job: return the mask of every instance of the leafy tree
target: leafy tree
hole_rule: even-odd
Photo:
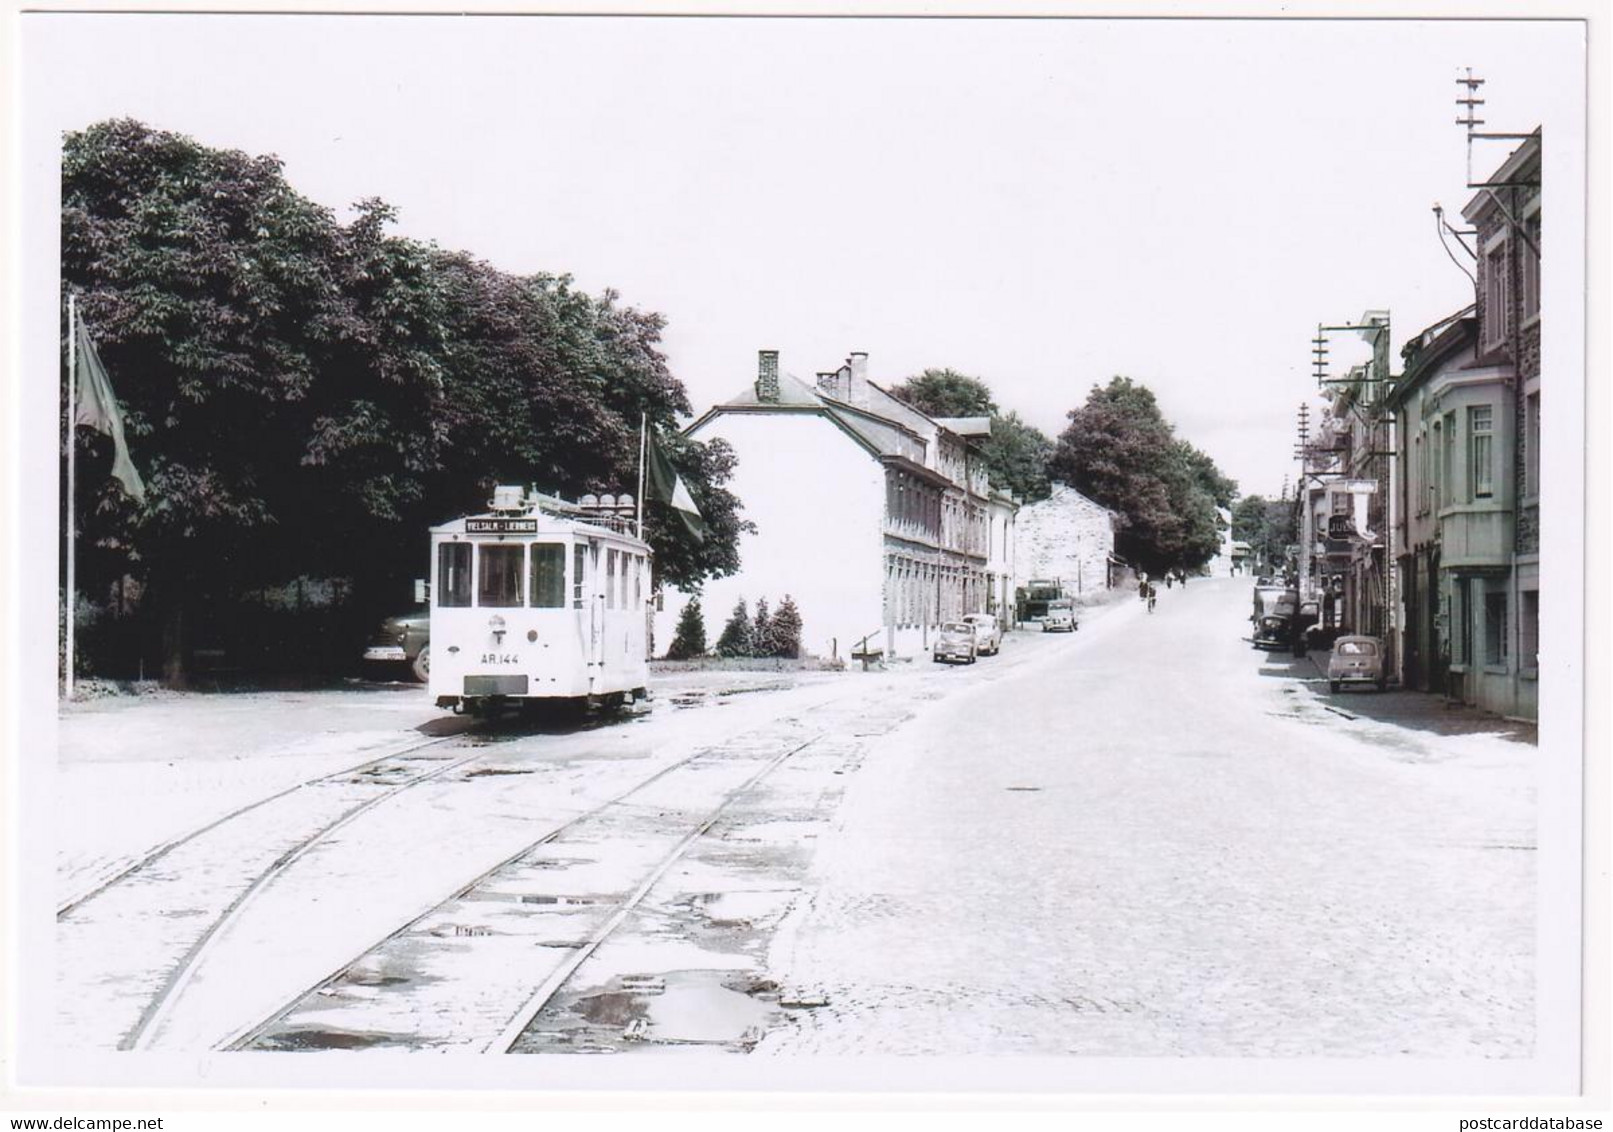
[[[691,407],[659,348],[665,320],[622,304],[614,292],[588,296],[563,275],[513,276],[463,253],[388,234],[394,212],[377,199],[360,202],[348,224],[291,188],[277,159],[206,147],[185,137],[119,119],[66,135],[63,152],[62,257],[64,276],[100,348],[123,407],[131,449],[149,490],[138,508],[103,476],[78,477],[85,591],[130,572],[145,584],[145,605],[161,619],[166,676],[180,684],[188,636],[209,609],[222,623],[240,591],[305,576],[346,577],[366,604],[360,624],[391,604],[425,568],[425,528],[484,506],[496,483],[528,483],[558,494],[622,490],[636,483],[641,416],[665,436]],[[658,502],[646,505],[646,529],[661,580],[687,588],[738,569],[737,537],[748,526],[726,485],[736,462],[728,446],[675,437],[665,447],[708,521],[704,540],[691,539]],[[85,432],[85,468],[104,458],[104,442]]]
[[[997,409],[988,386],[980,379],[946,368],[931,368],[892,387],[889,391],[895,397],[931,416],[954,417],[995,415]]]
[[[736,605],[715,646],[717,654],[724,657],[747,657],[755,654],[755,639],[754,630],[745,600],[741,598]]]
[[[953,370],[931,368],[890,388],[893,396],[933,417],[990,416],[992,433],[982,446],[982,454],[992,483],[1030,502],[1047,497],[1051,490],[1047,467],[1054,443],[1039,430],[1022,420],[1016,412],[1001,414],[985,381]]]
[[[1196,569],[1216,554],[1220,541],[1215,505],[1236,489],[1207,456],[1177,438],[1160,411],[1152,391],[1126,377],[1116,377],[1105,387],[1094,386],[1084,405],[1069,413],[1070,424],[1061,436],[1050,465],[1052,473],[1121,515],[1116,547],[1124,557],[1154,574],[1176,567]]]
[[[801,653],[802,618],[792,596],[787,594],[772,617],[765,647],[766,655],[796,659]]]
[[[681,660],[704,655],[707,647],[706,632],[700,600],[697,594],[685,605],[678,618],[674,636],[666,654],[666,659]]]
[[[1298,540],[1293,505],[1286,500],[1265,498],[1256,494],[1240,498],[1233,507],[1233,538],[1249,543],[1255,565],[1267,571],[1279,568],[1285,561],[1288,547]]]

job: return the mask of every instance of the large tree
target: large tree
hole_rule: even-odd
[[[88,549],[80,566],[87,588],[129,572],[146,583],[146,606],[162,613],[169,678],[181,681],[188,614],[205,604],[225,609],[241,590],[307,576],[344,577],[377,608],[396,602],[406,580],[424,571],[426,526],[484,506],[495,483],[530,483],[553,492],[620,491],[635,484],[640,419],[669,434],[690,405],[660,350],[662,316],[579,291],[567,276],[506,274],[471,256],[387,233],[393,212],[379,200],[362,201],[346,224],[290,187],[278,159],[213,148],[124,119],[65,136],[63,158],[63,276],[103,355],[125,414],[130,447],[149,490],[140,507],[94,471],[104,444],[89,433],[77,504]],[[646,510],[660,577],[686,587],[736,569],[740,502],[723,487],[734,465],[727,446],[673,439],[668,454],[708,519],[706,538],[695,541],[656,504]]]
[[[1298,541],[1294,505],[1286,500],[1265,498],[1259,495],[1241,497],[1233,507],[1233,537],[1249,544],[1256,568],[1265,573],[1280,570],[1286,560],[1289,546]]]
[[[1221,541],[1216,506],[1231,502],[1237,486],[1223,475],[1208,456],[1174,435],[1152,392],[1144,385],[1118,375],[1105,387],[1094,386],[1085,403],[1068,414],[1070,423],[1060,438],[1049,466],[1052,474],[1121,515],[1116,548],[1129,562],[1155,573],[1175,567],[1198,568],[1217,553]]]
[[[890,392],[899,399],[933,417],[989,416],[992,432],[981,448],[991,482],[1029,502],[1047,497],[1050,487],[1046,468],[1053,449],[1052,440],[1014,413],[1002,414],[983,380],[951,369],[931,368],[894,386]]]

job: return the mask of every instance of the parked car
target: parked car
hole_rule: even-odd
[[[963,620],[975,626],[978,650],[986,655],[995,656],[1000,650],[1003,632],[1001,625],[994,615],[981,613],[966,615]]]
[[[1042,631],[1047,632],[1073,632],[1079,627],[1074,604],[1066,598],[1049,603],[1046,616],[1042,622]]]
[[[366,664],[382,670],[406,670],[417,682],[426,683],[429,679],[430,651],[429,645],[430,627],[429,609],[422,608],[386,618],[373,636],[362,657]]]
[[[933,660],[938,663],[945,661],[951,663],[960,662],[973,664],[979,655],[975,626],[966,621],[943,623],[932,649]]]
[[[1303,652],[1303,642],[1298,630],[1299,596],[1296,590],[1278,586],[1257,586],[1254,591],[1253,608],[1250,620],[1253,624],[1252,644],[1257,649],[1270,649],[1293,648],[1297,656]]]
[[[1372,683],[1381,692],[1385,690],[1387,680],[1384,668],[1384,655],[1381,641],[1373,636],[1348,635],[1337,638],[1334,643],[1328,666],[1329,689],[1336,694],[1344,684]]]

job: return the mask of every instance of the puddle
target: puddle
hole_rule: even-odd
[[[490,776],[528,775],[534,772],[531,768],[519,768],[487,767],[479,768],[466,772],[463,777],[467,779]]]
[[[387,1047],[408,1048],[415,1044],[408,1035],[358,1032],[321,1028],[300,1028],[268,1034],[252,1044],[254,1049],[277,1051],[307,1051],[356,1050]]]

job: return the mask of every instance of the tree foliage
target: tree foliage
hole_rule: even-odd
[[[563,275],[512,275],[462,253],[387,233],[394,212],[378,199],[360,202],[347,222],[290,187],[278,159],[206,147],[186,137],[118,119],[65,136],[63,157],[62,270],[117,388],[133,456],[148,485],[147,503],[137,508],[112,482],[93,474],[99,441],[89,435],[80,499],[90,579],[133,573],[147,581],[151,599],[170,608],[300,576],[343,576],[380,606],[395,603],[407,579],[423,572],[427,526],[484,507],[495,483],[528,483],[562,495],[630,489],[636,482],[640,418],[670,434],[690,404],[660,351],[663,316],[626,306],[614,292],[589,296]],[[656,503],[647,507],[646,525],[660,579],[687,588],[737,569],[740,502],[724,488],[736,462],[728,446],[676,438],[666,448],[707,520],[707,538],[693,541]]]
[[[741,598],[736,604],[714,647],[716,654],[725,657],[747,657],[755,654],[755,638],[754,629],[745,600]]]
[[[931,368],[892,387],[892,395],[931,417],[989,416],[991,423],[991,434],[981,447],[991,483],[1028,501],[1043,499],[1051,492],[1047,469],[1054,443],[1039,430],[1022,420],[1015,411],[1002,415],[985,381],[950,369]]]
[[[1094,386],[1085,403],[1068,414],[1070,423],[1061,436],[1049,466],[1052,474],[1121,515],[1116,546],[1124,558],[1154,574],[1179,567],[1196,570],[1216,554],[1221,542],[1215,507],[1231,502],[1237,486],[1220,472],[1210,457],[1175,436],[1150,389],[1128,378],[1115,376],[1106,387]]]
[[[1289,546],[1297,542],[1297,525],[1294,507],[1289,501],[1268,499],[1257,494],[1240,498],[1233,507],[1233,538],[1249,543],[1255,566],[1263,572],[1279,571],[1286,561]]]
[[[767,655],[786,658],[795,658],[800,655],[803,624],[799,610],[791,595],[786,594],[771,618],[769,633],[765,645]]]
[[[680,613],[673,638],[666,653],[666,658],[672,660],[688,659],[704,655],[707,650],[706,631],[700,599],[696,594],[684,607]]]

